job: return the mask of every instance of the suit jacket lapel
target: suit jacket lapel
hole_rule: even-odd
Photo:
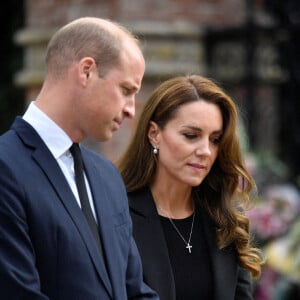
[[[236,259],[234,253],[230,247],[221,250],[217,248],[216,241],[216,228],[208,216],[201,212],[201,217],[205,219],[204,223],[204,229],[206,237],[211,258],[212,266],[213,277],[214,295],[214,300],[233,299],[235,294],[236,270]]]
[[[112,290],[109,279],[104,266],[99,256],[99,252],[98,250],[92,234],[90,230],[83,214],[59,166],[49,150],[32,127],[20,118],[19,117],[13,126],[25,144],[33,149],[32,153],[32,157],[44,172],[50,183],[72,219],[80,234],[88,250],[98,272],[109,294],[112,294]]]
[[[134,225],[133,229],[139,250],[143,259],[143,264],[145,280],[154,290],[158,287],[157,290],[159,290],[161,299],[175,300],[175,284],[171,264],[169,258],[167,246],[161,224],[150,189],[146,188],[136,193],[129,193],[129,202]]]
[[[118,247],[113,244],[117,241],[116,240],[115,236],[112,236],[112,229],[114,229],[116,225],[115,222],[119,220],[112,219],[111,211],[112,211],[109,196],[110,198],[109,192],[106,187],[104,183],[105,179],[104,178],[105,174],[103,174],[97,169],[93,160],[90,155],[86,155],[85,151],[82,151],[85,166],[87,167],[86,173],[90,183],[91,189],[94,199],[101,199],[101,207],[99,207],[99,201],[95,201],[95,208],[98,219],[100,233],[103,241],[103,249],[105,254],[107,265],[106,263],[108,273],[107,278],[109,276],[112,285],[120,285],[119,280],[120,272],[122,272],[122,267],[116,259],[119,255],[117,252]],[[122,216],[119,217],[122,219]]]
[[[114,260],[117,254],[113,253],[114,249],[115,249],[111,243],[112,242],[111,231],[114,225],[110,213],[111,209],[109,206],[109,201],[106,189],[104,183],[104,179],[101,174],[97,169],[91,158],[82,151],[86,172],[94,200],[101,199],[101,207],[99,207],[99,201],[95,201],[94,204],[98,220],[100,234],[103,241],[103,248],[107,261],[111,256]]]

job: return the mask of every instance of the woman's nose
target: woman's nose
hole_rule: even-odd
[[[196,150],[196,154],[200,156],[201,155],[210,155],[211,153],[210,143],[209,139],[204,139],[202,140],[201,140],[197,146]]]

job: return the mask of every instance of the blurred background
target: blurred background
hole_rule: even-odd
[[[213,78],[229,93],[239,106],[241,114],[239,129],[247,165],[257,182],[259,193],[254,208],[249,211],[255,242],[264,249],[267,259],[262,276],[255,284],[255,300],[300,300],[300,126],[300,0],[113,0],[11,0],[0,3],[1,40],[0,109],[0,134],[7,130],[17,114],[22,114],[30,101],[34,100],[41,86],[44,75],[44,60],[45,48],[50,37],[58,27],[76,18],[84,16],[95,16],[112,19],[129,27],[142,41],[147,66],[142,89],[138,95],[136,104],[137,116],[134,120],[126,122],[110,141],[105,143],[86,142],[87,146],[101,153],[113,161],[118,158],[126,146],[134,128],[141,108],[151,92],[161,81],[173,76],[196,73]]]

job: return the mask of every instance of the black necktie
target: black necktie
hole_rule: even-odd
[[[75,179],[80,200],[82,210],[85,216],[95,239],[101,255],[103,258],[103,251],[100,237],[98,227],[92,212],[84,178],[83,168],[83,162],[80,148],[78,143],[73,143],[70,149],[72,155],[74,160]]]

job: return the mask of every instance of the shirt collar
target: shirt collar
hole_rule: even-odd
[[[28,108],[22,118],[26,121],[36,130],[55,158],[56,159],[68,151],[71,145],[72,145],[72,141],[68,135],[52,120],[43,112],[35,105],[33,100],[28,107]]]

